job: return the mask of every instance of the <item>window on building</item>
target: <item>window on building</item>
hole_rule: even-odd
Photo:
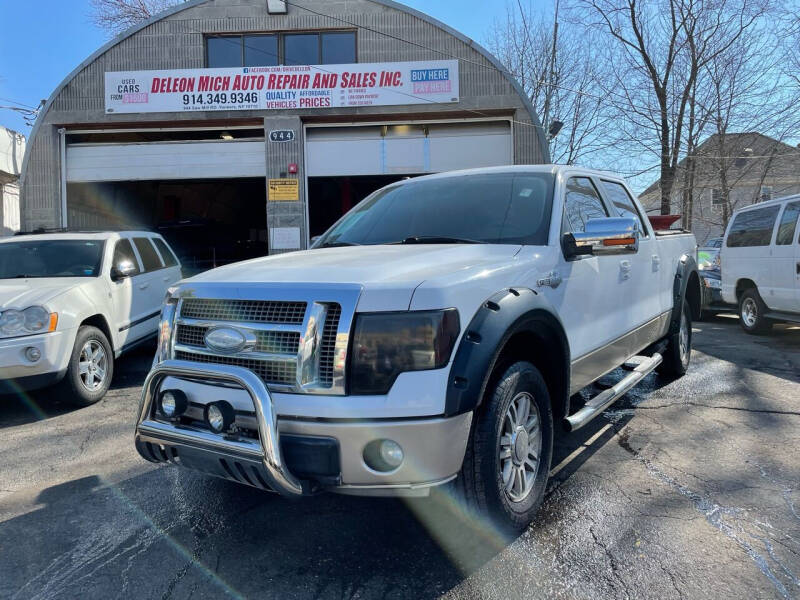
[[[728,235],[727,242],[727,247],[743,247],[770,246],[772,234],[779,210],[779,206],[769,206],[762,208],[739,213],[735,218]]]
[[[643,238],[648,236],[647,230],[643,219],[626,189],[622,184],[610,181],[602,180],[602,186],[606,195],[606,199],[611,201],[614,206],[619,212],[621,217],[632,218],[637,220],[639,224],[639,230]]]
[[[565,201],[564,223],[563,227],[564,231],[573,233],[584,232],[586,223],[591,219],[604,218],[609,216],[605,207],[593,183],[589,178],[581,177],[573,177],[568,180]]]
[[[722,195],[722,190],[718,189],[711,189],[711,198],[712,206],[720,206],[725,203],[725,199],[723,193]]]
[[[761,186],[760,189],[758,202],[763,202],[768,201],[772,199],[773,191],[773,186]]]
[[[151,242],[148,238],[138,237],[133,239],[134,244],[139,252],[145,272],[155,271],[161,269],[163,265]]]
[[[261,66],[298,65],[351,64],[357,62],[356,53],[356,32],[305,32],[301,33],[232,35],[207,36],[206,41],[207,67],[212,68],[250,67]]]
[[[794,202],[786,205],[780,222],[776,239],[776,245],[789,245],[793,243],[796,227],[800,213],[800,202]]]

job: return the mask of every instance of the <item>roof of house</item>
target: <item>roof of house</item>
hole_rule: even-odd
[[[723,156],[732,160],[753,158],[774,155],[782,155],[793,153],[800,155],[797,148],[758,132],[743,132],[741,133],[714,134],[705,139],[696,149],[695,156],[700,157],[715,157],[720,156],[720,147],[724,146]],[[660,178],[645,189],[639,196],[644,196],[657,191],[660,186]],[[730,168],[743,170],[749,167],[747,163],[741,166],[734,164]],[[682,168],[687,158],[683,158],[678,165],[678,170]]]

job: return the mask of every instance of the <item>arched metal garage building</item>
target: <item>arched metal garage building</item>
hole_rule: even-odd
[[[64,227],[75,229],[140,226],[158,230],[171,240],[187,267],[199,269],[252,256],[301,248],[372,191],[399,178],[454,169],[509,164],[532,164],[549,162],[546,139],[532,106],[513,77],[485,49],[442,23],[391,0],[189,0],[110,41],[72,72],[51,96],[33,130],[23,166],[22,221],[25,229]]]

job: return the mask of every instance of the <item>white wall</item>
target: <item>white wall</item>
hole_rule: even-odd
[[[20,230],[20,200],[19,185],[15,183],[10,184],[0,185],[0,237],[11,235]]]
[[[11,178],[16,178],[20,175],[26,142],[25,137],[18,133],[0,126],[0,179],[7,181]]]

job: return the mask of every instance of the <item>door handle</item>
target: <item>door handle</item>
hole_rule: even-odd
[[[150,284],[148,283],[142,283],[144,284],[140,284],[139,287],[140,290],[144,290],[148,288]]]
[[[659,255],[655,254],[652,257],[653,270],[655,271],[659,270],[661,263],[661,258]]]
[[[800,263],[799,261],[796,265],[796,274],[799,275],[800,275]]]

